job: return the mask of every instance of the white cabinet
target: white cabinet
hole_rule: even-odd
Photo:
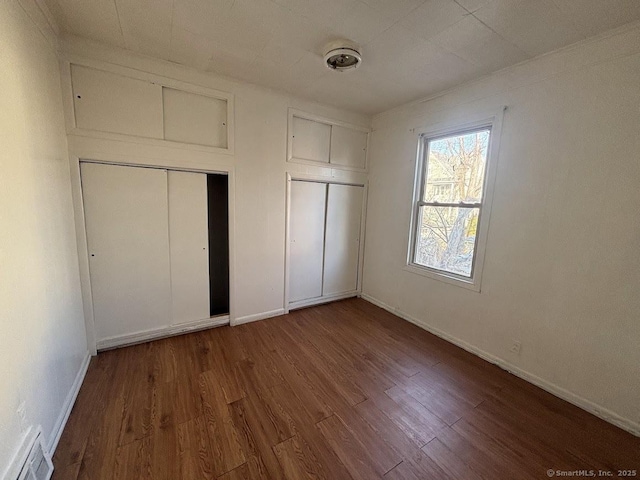
[[[89,265],[97,344],[99,349],[171,334],[190,328],[201,328],[214,322],[220,323],[220,319],[213,320],[210,314],[209,235],[208,180],[206,174],[81,162],[81,176],[89,259]]]
[[[290,185],[289,226],[288,301],[290,307],[295,308],[357,293],[360,257],[360,239],[364,194],[364,186],[346,185],[311,181],[291,180]]]
[[[366,170],[367,149],[369,130],[365,128],[353,125],[349,125],[289,109],[289,124],[288,161],[309,164],[328,165],[338,169],[361,171]]]
[[[81,163],[81,170],[95,327],[98,341],[130,334],[157,329],[171,324],[170,313],[171,300],[167,184],[167,172],[163,170],[85,163]]]
[[[72,96],[73,108],[70,112],[70,132],[86,136],[176,147],[171,142],[179,142],[193,149],[233,154],[233,95],[196,85],[189,85],[133,70],[120,68],[112,72],[107,64],[101,69],[77,64],[69,64],[69,75],[70,89],[64,88]]]
[[[188,172],[168,171],[169,231],[171,275],[172,320],[174,324],[204,319],[210,317],[209,280],[207,187],[207,175]]]

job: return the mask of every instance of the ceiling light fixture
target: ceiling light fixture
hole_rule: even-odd
[[[328,68],[335,71],[342,72],[354,69],[361,65],[362,59],[360,49],[358,45],[348,40],[341,39],[328,43],[323,51],[325,52],[324,59],[325,63]]]

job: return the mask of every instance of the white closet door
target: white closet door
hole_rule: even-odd
[[[165,327],[170,324],[171,298],[168,223],[167,172],[163,170],[85,163],[81,165],[82,184],[90,265],[90,273],[97,341]]]
[[[208,225],[207,194],[207,178],[205,174],[173,171],[168,171],[169,210],[169,232],[171,267],[172,319],[174,324],[210,318],[209,291]]]
[[[291,181],[290,227],[290,256],[289,279],[289,301],[294,302],[322,296],[323,249],[326,194],[327,184],[301,181]]]
[[[334,184],[329,184],[327,206],[324,263],[323,295],[329,295],[350,292],[357,289],[362,204],[364,187]]]

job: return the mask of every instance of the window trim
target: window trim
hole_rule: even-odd
[[[492,115],[479,115],[474,118],[464,121],[443,123],[429,127],[415,129],[417,148],[414,175],[414,189],[412,201],[407,257],[404,269],[409,272],[475,291],[480,293],[486,246],[497,167],[501,132],[504,111],[507,107],[501,107],[499,111]],[[484,128],[490,129],[490,138],[487,156],[483,189],[483,200],[478,204],[472,204],[464,205],[472,208],[479,206],[478,227],[474,249],[471,278],[417,264],[414,260],[420,207],[431,202],[423,202],[423,185],[428,163],[426,156],[429,142],[436,139],[458,134],[463,134]],[[443,203],[442,206],[457,206],[461,205]]]

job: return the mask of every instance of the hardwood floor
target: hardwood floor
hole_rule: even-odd
[[[101,353],[92,362],[54,457],[56,479],[294,479],[494,479],[548,479],[547,471],[602,470],[617,476],[619,470],[637,470],[640,476],[640,438],[637,438],[358,298],[293,312],[289,315],[232,328],[219,328]]]

